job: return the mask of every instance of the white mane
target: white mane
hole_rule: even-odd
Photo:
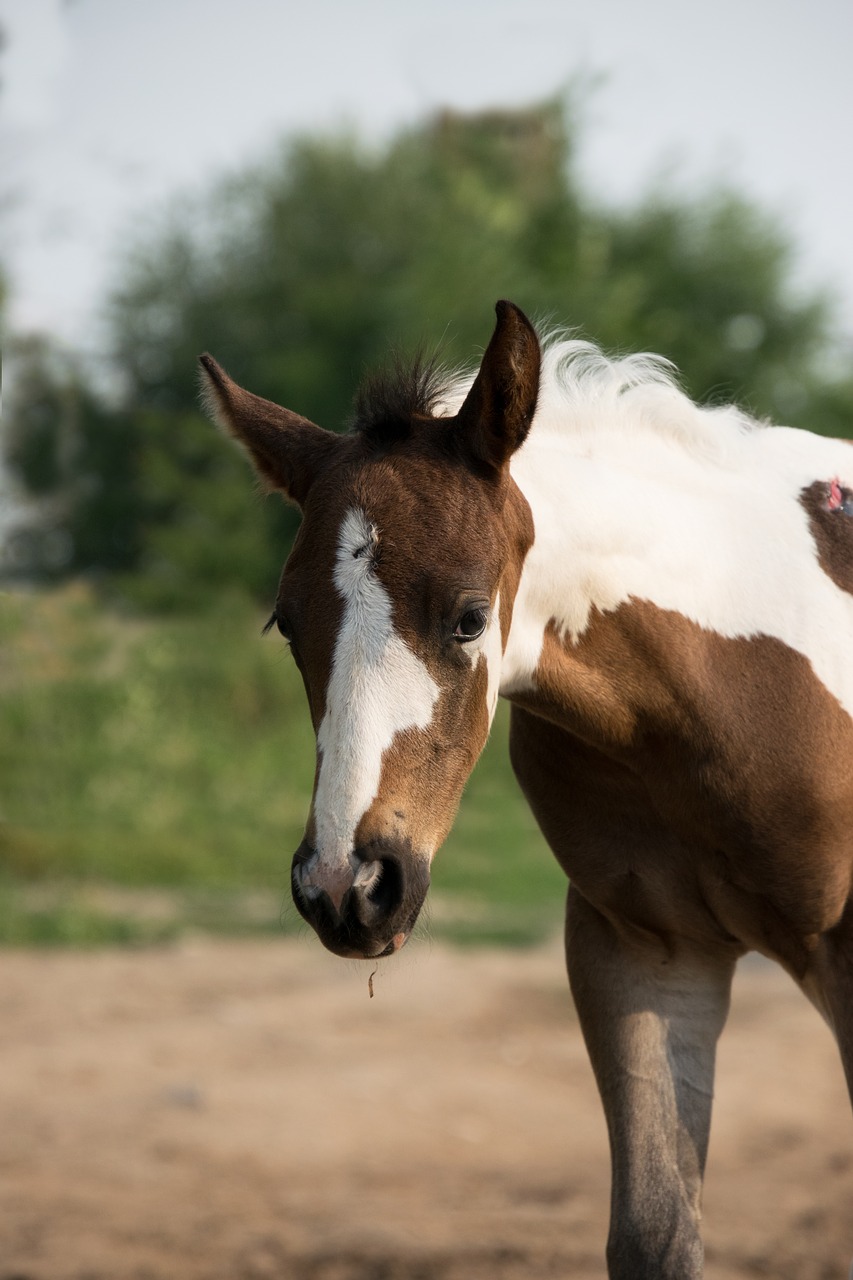
[[[591,342],[557,337],[545,339],[537,423],[545,428],[582,434],[620,433],[641,429],[668,436],[690,450],[725,463],[744,436],[761,424],[736,406],[702,407],[694,403],[678,385],[676,367],[664,357],[646,352],[610,359]]]
[[[587,435],[600,442],[604,435],[612,437],[645,431],[672,439],[688,451],[725,466],[734,462],[744,437],[763,425],[735,405],[703,407],[693,402],[678,385],[676,367],[663,356],[645,352],[611,359],[593,342],[568,338],[558,331],[543,338],[540,389],[533,431],[572,435],[581,445]],[[452,377],[439,412],[455,413],[476,376],[470,371]]]

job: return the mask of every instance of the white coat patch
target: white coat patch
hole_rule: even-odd
[[[352,508],[342,520],[333,581],[346,606],[336,642],[325,712],[317,737],[320,765],[314,807],[318,861],[323,868],[336,870],[356,865],[351,858],[356,828],[378,793],[383,757],[398,733],[410,728],[425,729],[430,723],[440,690],[424,665],[395,632],[391,599],[374,572],[373,555],[379,536],[362,510]]]
[[[501,692],[509,696],[530,686],[541,654],[545,628],[553,621],[567,641],[581,637],[595,608],[605,613],[632,599],[648,601],[728,638],[773,636],[809,659],[818,678],[853,716],[853,665],[849,653],[853,630],[853,597],[836,585],[820,567],[801,491],[818,478],[840,475],[853,484],[853,449],[849,444],[783,428],[745,428],[737,412],[701,410],[670,388],[656,405],[654,389],[644,388],[643,399],[631,402],[633,393],[568,406],[546,396],[528,441],[513,460],[512,474],[531,506],[536,539],[525,563],[502,673]],[[684,436],[654,420],[662,403],[669,417],[685,414]],[[696,424],[696,440],[685,439]]]

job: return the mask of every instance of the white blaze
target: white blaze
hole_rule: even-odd
[[[378,793],[383,756],[398,733],[410,728],[427,728],[440,690],[424,665],[395,632],[391,599],[376,575],[373,560],[378,534],[360,509],[350,509],[341,526],[333,581],[346,606],[336,642],[324,716],[318,732],[320,767],[314,806],[318,860],[327,869],[349,867],[356,828]]]

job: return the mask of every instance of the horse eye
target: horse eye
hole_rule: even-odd
[[[286,641],[291,644],[291,635],[289,627],[285,620],[280,617],[278,613],[274,611],[262,630],[262,634],[265,635],[275,626]]]
[[[487,611],[482,608],[475,608],[465,612],[459,620],[453,632],[453,638],[463,644],[479,637],[484,631],[487,620]]]

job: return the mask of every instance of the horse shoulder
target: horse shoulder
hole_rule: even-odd
[[[567,873],[600,909],[631,900],[630,914],[676,930],[687,919],[710,940],[728,934],[799,966],[808,940],[834,925],[844,908],[853,874],[853,721],[816,676],[807,657],[770,636],[732,638],[712,633],[685,618],[637,600],[596,618],[582,639],[562,645],[545,646],[549,657],[536,690],[515,699],[512,746],[513,764],[539,823]]]

